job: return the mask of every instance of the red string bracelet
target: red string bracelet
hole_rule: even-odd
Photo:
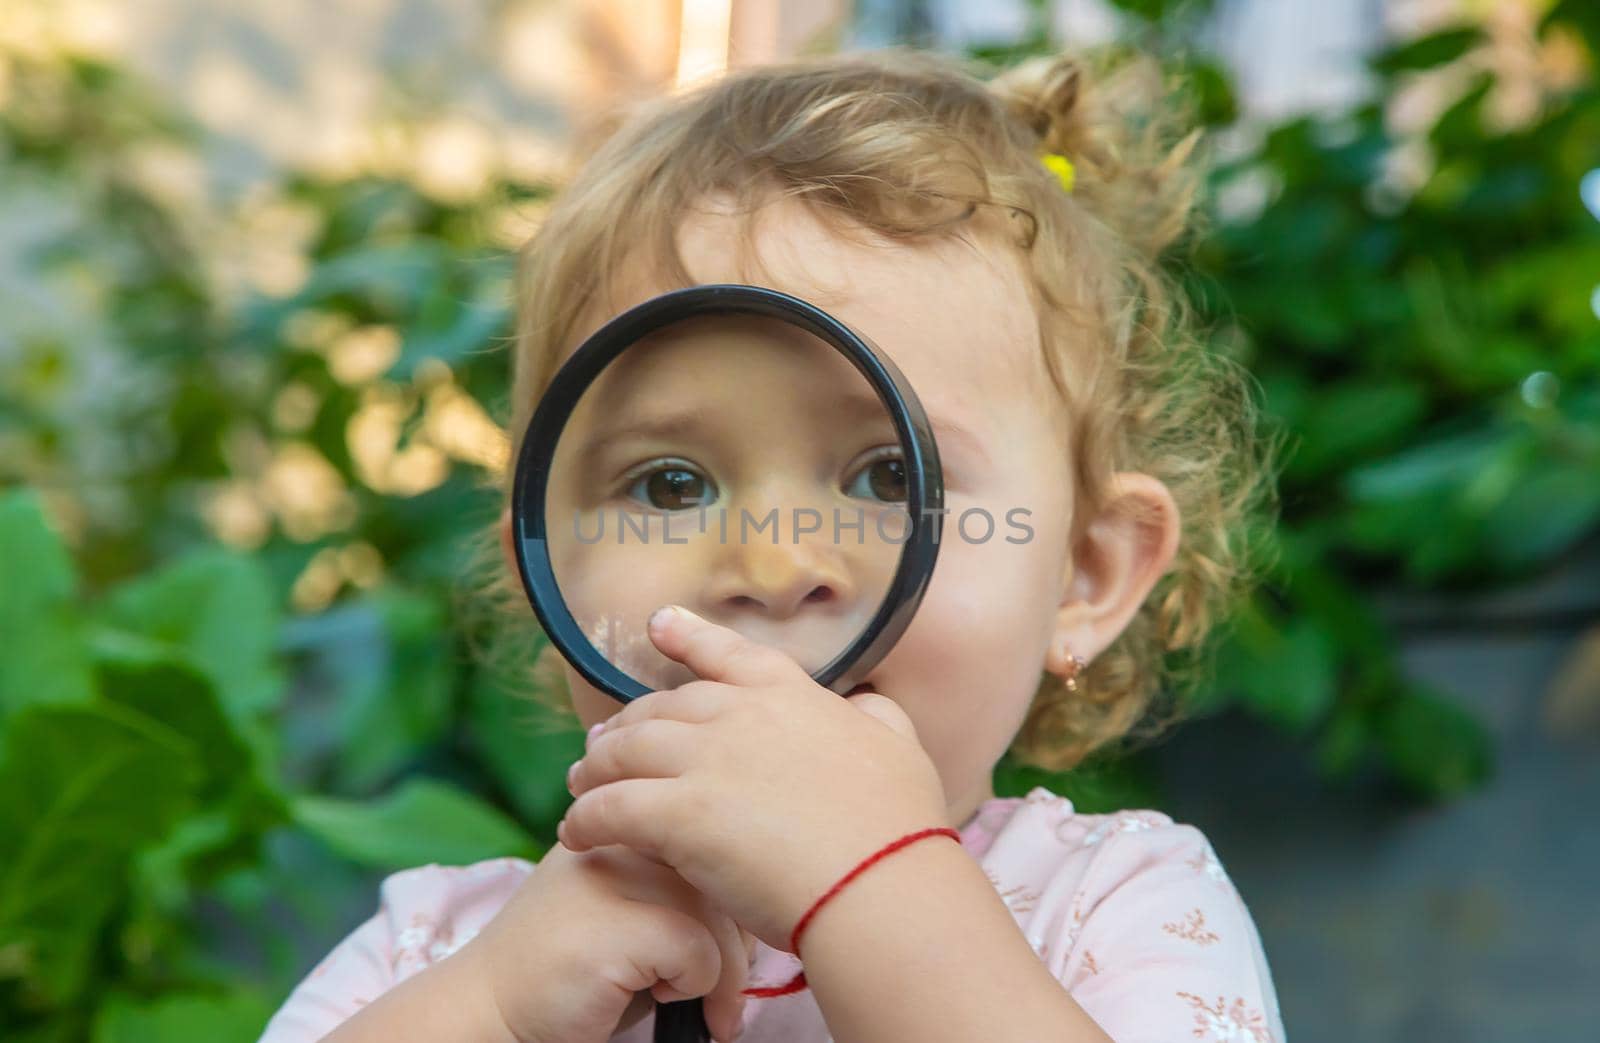
[[[798,958],[801,935],[819,909],[859,875],[882,858],[918,840],[934,836],[947,836],[960,842],[960,835],[955,829],[943,827],[919,830],[897,839],[867,858],[846,874],[812,905],[799,921],[791,936],[791,949]],[[742,995],[753,997],[772,997],[790,994],[807,988],[805,975],[803,971],[792,980],[783,986],[744,989]]]

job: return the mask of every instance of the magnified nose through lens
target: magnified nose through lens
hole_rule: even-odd
[[[891,415],[866,377],[841,352],[804,328],[761,314],[699,314],[652,331],[615,356],[583,391],[559,435],[551,457],[543,506],[549,558],[560,595],[590,644],[622,672],[655,690],[693,681],[693,673],[654,649],[645,622],[657,607],[674,603],[787,654],[810,674],[834,660],[868,627],[890,590],[912,524],[907,507],[906,458]]]

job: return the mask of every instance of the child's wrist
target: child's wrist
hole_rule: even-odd
[[[527,1027],[515,1025],[501,995],[483,945],[473,945],[474,938],[434,968],[442,972],[440,986],[460,997],[474,1031],[471,1038],[489,1043],[548,1043],[541,1038],[523,1031]]]

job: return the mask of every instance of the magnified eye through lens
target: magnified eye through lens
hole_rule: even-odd
[[[892,503],[904,503],[907,496],[905,466],[899,450],[895,449],[892,454],[874,461],[860,471],[848,488],[849,495]]]
[[[706,507],[716,498],[716,486],[689,464],[661,463],[654,465],[628,488],[628,494],[635,500],[659,511],[673,511]]]

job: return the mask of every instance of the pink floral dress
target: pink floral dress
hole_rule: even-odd
[[[1253,920],[1203,833],[1153,810],[1132,810],[1100,815],[1077,814],[1070,801],[1038,786],[1025,797],[987,800],[961,830],[961,844],[982,866],[1039,959],[1116,1043],[1176,1043],[1180,1040],[1284,1043],[1285,1035],[1268,964]],[[382,881],[378,913],[353,931],[298,985],[269,1023],[260,1043],[309,1043],[320,1038],[379,994],[461,946],[488,922],[536,865],[506,857],[462,867],[429,865],[398,872]],[[829,1031],[809,990],[782,996],[747,998],[741,1043],[830,1043]],[[783,985],[802,969],[795,956],[757,942],[748,986]],[[613,1039],[621,1043],[648,1043],[653,1034],[653,1013]]]

